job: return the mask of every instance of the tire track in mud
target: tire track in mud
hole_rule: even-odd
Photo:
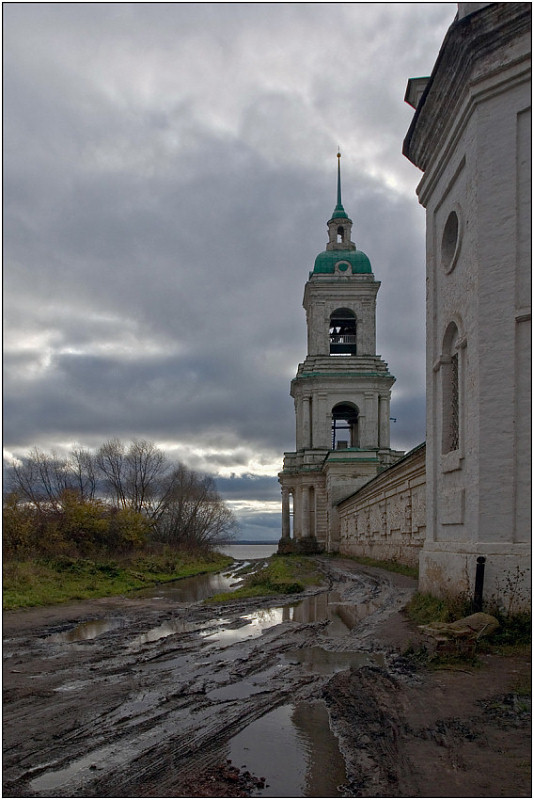
[[[270,710],[286,702],[318,697],[331,676],[283,659],[284,654],[320,645],[331,652],[372,649],[372,633],[376,622],[405,602],[407,590],[396,589],[388,578],[354,571],[327,559],[319,561],[325,573],[325,587],[290,598],[292,605],[303,599],[313,604],[329,589],[336,591],[336,604],[350,622],[345,635],[329,636],[330,620],[300,621],[297,612],[282,612],[273,625],[251,631],[250,614],[269,615],[269,609],[281,609],[288,597],[235,602],[219,608],[196,604],[149,604],[112,610],[110,629],[91,641],[65,644],[49,641],[53,628],[37,628],[9,638],[5,668],[4,735],[5,739],[4,796],[144,796],[144,788],[151,795],[170,790],[188,769],[211,764],[225,741]],[[185,629],[150,642],[142,636],[175,620],[182,622]],[[227,645],[223,636],[236,637]],[[221,699],[227,689],[231,695]]]

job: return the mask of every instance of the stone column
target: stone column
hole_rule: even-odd
[[[328,327],[328,320],[325,321],[326,317],[325,301],[316,301],[307,316],[308,334],[308,355],[327,355],[329,352]]]
[[[379,396],[379,447],[385,449],[390,447],[390,398],[389,393],[387,394],[383,394]]]
[[[295,540],[300,539],[302,535],[301,516],[301,509],[302,505],[301,501],[302,495],[302,489],[300,486],[296,486],[293,492],[293,526],[294,530],[293,537]]]
[[[377,398],[374,393],[366,392],[364,397],[365,419],[365,423],[360,446],[363,448],[376,448],[378,445],[378,418]]]
[[[305,395],[302,399],[302,447],[306,449],[311,447],[311,425],[310,404],[311,398]]]
[[[316,538],[316,492],[314,487],[310,487],[309,490],[309,534],[312,538]]]
[[[321,447],[330,449],[331,445],[331,433],[329,423],[329,418],[327,408],[327,395],[324,391],[315,395],[315,401],[312,407],[313,422],[312,433],[312,442],[314,447]]]
[[[290,505],[289,501],[290,497],[290,493],[288,488],[282,488],[282,538],[286,539],[290,539]]]
[[[370,429],[371,419],[367,412],[367,403],[364,401],[363,405],[364,413],[360,413],[358,423],[359,421],[359,428],[360,448],[364,449],[372,446],[371,441],[371,433]]]
[[[309,487],[304,485],[301,489],[301,529],[303,538],[308,538],[310,535],[310,520]]]

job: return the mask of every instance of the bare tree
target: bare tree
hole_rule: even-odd
[[[100,447],[96,454],[95,461],[97,467],[104,479],[104,488],[109,494],[118,507],[123,508],[128,508],[128,503],[126,495],[125,478],[125,446],[119,439],[111,439]]]
[[[61,497],[64,492],[73,488],[74,482],[69,460],[60,457],[55,453],[48,454],[34,448],[23,462],[13,462],[11,466],[11,477],[12,489],[23,498],[31,502],[39,509],[43,509],[44,505],[57,509],[61,507]]]
[[[156,516],[161,505],[161,492],[164,479],[170,468],[162,452],[152,443],[142,440],[134,440],[126,452],[125,461],[125,474],[124,479],[125,491],[130,507],[137,511],[144,511],[151,517]]]
[[[88,450],[81,447],[72,449],[70,463],[72,472],[80,498],[92,500],[96,497],[97,486],[96,461],[95,456]]]
[[[39,488],[37,464],[30,454],[24,461],[12,461],[10,468],[10,490],[25,500],[32,503],[38,508],[43,501]]]
[[[236,527],[235,517],[217,492],[212,478],[198,474],[179,463],[169,477],[169,483],[164,504],[155,524],[155,537],[164,542],[191,547],[205,547],[218,543],[222,543],[232,537]]]
[[[82,500],[95,501],[98,495],[106,497],[109,504],[117,508],[143,514],[151,523],[153,536],[158,541],[189,547],[206,547],[230,539],[236,527],[236,520],[218,493],[213,479],[199,474],[182,464],[175,465],[168,461],[156,445],[145,440],[134,440],[128,447],[118,439],[111,439],[102,445],[95,454],[81,447],[75,448],[68,459],[34,449],[23,462],[13,463],[11,470],[11,489],[24,499],[32,503],[40,512],[61,511],[67,501],[66,493],[74,493]]]

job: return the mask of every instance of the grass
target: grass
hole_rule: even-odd
[[[418,577],[418,567],[412,567],[393,560],[386,561],[378,560],[362,556],[349,556],[350,559],[364,566],[368,566],[380,568],[392,572],[402,574],[409,577],[416,578]]]
[[[232,600],[280,594],[289,595],[301,592],[308,586],[317,585],[322,582],[322,577],[313,559],[304,556],[292,555],[284,556],[274,555],[269,560],[268,565],[244,577],[243,586],[234,591],[215,595],[209,599],[209,603],[218,603]]]
[[[125,594],[134,590],[203,573],[219,571],[232,563],[232,559],[219,553],[201,554],[169,551],[163,554],[137,556],[130,559],[103,559],[96,561],[86,559],[58,558],[28,560],[19,562],[9,561],[3,563],[3,609],[10,610],[26,607],[54,605],[58,603]]]
[[[452,598],[438,598],[430,594],[422,593],[417,592],[407,605],[406,610],[409,617],[416,625],[425,625],[435,621],[444,622],[451,622],[466,616],[471,613],[468,600],[463,596],[459,596]]]

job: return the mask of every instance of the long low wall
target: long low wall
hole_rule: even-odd
[[[426,527],[426,480],[425,473],[426,451],[424,443],[414,449],[392,466],[382,472],[337,506],[340,523],[340,541],[339,552],[344,555],[363,556],[381,560],[394,560],[410,566],[418,566],[419,554],[424,542]]]

